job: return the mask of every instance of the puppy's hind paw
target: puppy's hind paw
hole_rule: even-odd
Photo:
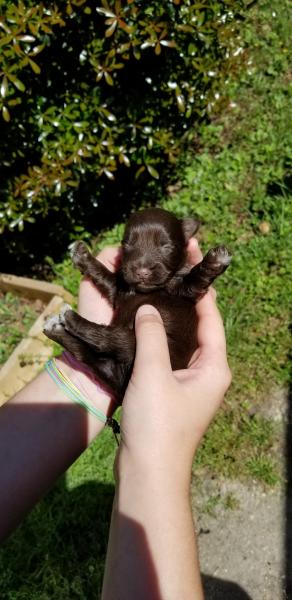
[[[57,332],[62,330],[62,326],[60,322],[58,314],[50,317],[45,321],[44,325],[43,330],[46,335],[48,335],[52,333]]]
[[[70,310],[72,310],[72,307],[68,304],[64,304],[61,309],[59,315],[59,322],[63,325],[65,325],[66,319],[66,313]]]

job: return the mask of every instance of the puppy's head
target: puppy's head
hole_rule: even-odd
[[[172,213],[158,208],[151,208],[132,214],[127,224],[122,244],[123,251],[122,256],[122,271],[125,281],[130,285],[135,287],[138,291],[147,292],[163,286],[184,264],[186,259],[186,249],[188,241],[198,228],[199,224],[195,219],[188,218],[179,220]]]

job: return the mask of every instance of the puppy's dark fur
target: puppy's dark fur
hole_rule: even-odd
[[[198,222],[190,218],[179,220],[171,213],[158,208],[144,210],[132,215],[127,225],[122,243],[121,263],[116,273],[111,272],[92,256],[83,242],[75,242],[72,253],[73,262],[83,274],[89,277],[114,308],[114,315],[111,325],[107,326],[93,323],[83,318],[67,306],[58,317],[53,317],[46,323],[44,331],[48,337],[60,343],[78,359],[87,364],[102,382],[121,400],[130,376],[135,354],[134,317],[139,306],[146,303],[154,305],[160,312],[167,333],[172,369],[186,368],[196,346],[195,331],[195,315],[194,304],[204,295],[215,278],[226,269],[230,261],[230,257],[225,247],[218,247],[209,251],[200,264],[192,267],[186,263],[188,241],[198,228]]]

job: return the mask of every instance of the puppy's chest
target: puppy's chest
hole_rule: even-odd
[[[160,290],[152,293],[138,293],[130,287],[127,291],[119,290],[116,297],[113,323],[132,328],[134,327],[135,316],[138,309],[142,304],[151,304],[157,307],[158,311],[161,304],[165,305],[169,305],[168,294],[164,291]]]
[[[115,310],[113,324],[133,329],[136,312],[141,305],[148,304],[155,306],[160,313],[166,327],[170,330],[178,328],[179,322],[184,330],[186,323],[189,324],[194,312],[194,305],[189,299],[182,298],[177,295],[173,295],[165,290],[161,289],[150,293],[138,293],[130,291],[126,292],[118,292],[116,299]]]

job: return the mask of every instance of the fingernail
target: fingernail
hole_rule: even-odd
[[[137,311],[136,316],[141,317],[139,316],[150,315],[160,316],[159,313],[155,307],[151,305],[146,304],[141,306],[140,306]]]

